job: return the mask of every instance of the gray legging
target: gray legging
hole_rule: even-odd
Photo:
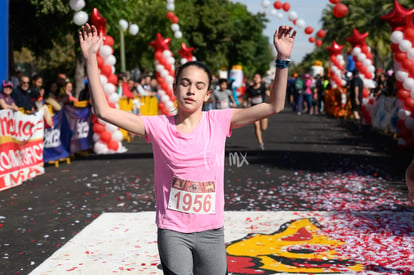
[[[164,274],[169,275],[223,275],[227,274],[227,260],[224,239],[224,228],[192,233],[182,233],[170,230],[162,229],[158,228],[158,248],[163,269]]]

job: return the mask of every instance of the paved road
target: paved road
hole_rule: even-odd
[[[225,174],[226,186],[226,211],[246,210],[253,211],[327,211],[344,210],[355,211],[368,210],[372,211],[383,210],[399,212],[414,212],[413,207],[408,205],[406,185],[403,181],[404,171],[414,154],[412,150],[403,150],[396,147],[396,141],[388,136],[368,128],[360,132],[354,131],[350,122],[322,116],[296,115],[287,110],[269,119],[269,130],[264,134],[265,151],[258,150],[252,126],[234,130],[227,143]],[[105,212],[128,212],[153,211],[155,207],[153,185],[153,164],[151,146],[141,138],[136,137],[129,143],[124,143],[128,150],[125,154],[105,156],[91,154],[87,157],[77,156],[70,165],[63,163],[57,168],[46,164],[45,174],[12,189],[0,192],[0,274],[27,274],[101,214]]]

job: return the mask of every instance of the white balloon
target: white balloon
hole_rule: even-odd
[[[172,85],[174,80],[173,76],[169,75],[166,77],[166,82],[171,85],[171,83]]]
[[[107,82],[107,77],[104,75],[100,74],[100,81],[102,85],[106,84]]]
[[[99,141],[94,144],[94,151],[98,154],[103,154],[107,153],[108,149],[106,145],[100,141]]]
[[[277,10],[273,9],[271,9],[269,13],[270,16],[276,16],[277,12]]]
[[[172,52],[169,50],[164,50],[162,53],[163,57],[166,58],[170,58],[168,57],[172,56]]]
[[[375,66],[371,65],[368,67],[369,72],[373,73],[374,71],[375,73]]]
[[[120,19],[119,21],[119,25],[123,31],[127,30],[128,26],[128,22],[124,19]]]
[[[356,56],[363,51],[361,49],[360,47],[354,47],[352,50],[352,55]]]
[[[110,55],[105,59],[105,63],[111,66],[115,65],[116,63],[116,58],[115,56],[111,54],[112,55]]]
[[[414,98],[414,91],[410,91],[410,97]]]
[[[175,5],[172,3],[167,3],[166,8],[168,9],[166,10],[173,11],[175,10]]]
[[[103,120],[98,118],[98,122],[103,125],[106,125],[107,123],[107,122]]]
[[[160,73],[164,70],[164,66],[160,64],[157,64],[155,67],[156,71]]]
[[[412,47],[412,43],[408,40],[402,39],[404,40],[400,41],[399,45],[399,49],[404,52],[408,52]]]
[[[79,26],[81,26],[88,22],[88,18],[89,18],[87,13],[83,11],[78,11],[74,14],[73,19],[74,23]]]
[[[298,19],[296,22],[296,26],[301,29],[305,27],[306,23],[303,19]]]
[[[111,134],[115,132],[116,131],[118,131],[118,127],[110,123],[107,123],[105,126],[106,131],[110,132]]]
[[[81,9],[85,7],[85,3],[84,0],[70,0],[69,4],[72,10],[76,11],[80,11]]]
[[[293,11],[289,11],[288,14],[288,19],[292,21],[293,21],[298,18],[298,16],[297,12]]]
[[[130,34],[135,36],[139,31],[139,28],[137,24],[131,24],[129,27],[129,32]]]
[[[408,50],[407,53],[408,58],[411,58],[409,59],[414,60],[414,48],[412,48]]]
[[[112,139],[119,142],[122,141],[123,137],[123,135],[121,131],[117,130],[113,132],[112,135]]]
[[[166,95],[166,92],[164,90],[160,89],[157,91],[157,94],[161,97],[164,95]]]
[[[119,95],[116,93],[112,93],[109,97],[109,101],[113,103],[118,103],[119,99]]]
[[[404,71],[400,70],[398,70],[395,74],[396,79],[400,81],[403,81],[408,78],[408,73]]]
[[[174,32],[174,34],[175,38],[179,39],[182,38],[182,32],[181,31],[178,31]]]
[[[112,55],[112,48],[108,45],[104,45],[102,46],[101,46],[99,50],[99,54],[104,60],[111,55]]]
[[[174,24],[171,25],[171,30],[174,32],[181,30],[180,29],[179,25],[174,23]]]
[[[116,92],[116,88],[115,85],[114,85],[111,83],[105,83],[103,86],[105,94],[109,96],[112,94]]]
[[[267,8],[270,6],[271,2],[268,0],[263,0],[261,4],[262,8],[266,9]]]
[[[94,142],[98,142],[100,139],[100,138],[99,134],[95,133],[93,135],[93,140]]]
[[[168,58],[167,61],[169,64],[175,64],[175,58],[171,56],[171,57]]]
[[[164,103],[169,101],[170,99],[168,95],[165,94],[160,97],[162,102],[164,102]]]
[[[169,75],[169,73],[167,70],[163,70],[160,74],[162,78],[166,79],[165,78]]]
[[[165,102],[165,105],[168,110],[175,108],[174,107],[174,103],[172,101],[169,101]]]
[[[277,19],[283,19],[284,17],[285,16],[281,13],[279,12],[278,11],[276,15]]]
[[[403,32],[399,31],[394,31],[393,33],[392,31],[391,38],[390,36],[392,42],[395,43],[400,43],[403,39]]]
[[[414,79],[409,77],[408,77],[404,80],[403,85],[403,87],[406,89],[412,91],[410,90],[414,90]]]
[[[358,60],[362,61],[366,59],[366,54],[365,54],[361,52],[361,54],[360,52],[357,56]]]
[[[185,58],[182,58],[180,62],[181,64],[182,65],[188,62],[189,61]]]

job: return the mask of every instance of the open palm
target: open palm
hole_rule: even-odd
[[[90,26],[89,24],[86,24],[86,26],[82,26],[82,31],[79,32],[79,35],[80,45],[85,59],[87,59],[91,56],[96,54],[98,51],[102,43],[102,38],[98,33],[97,29],[94,25]]]
[[[294,42],[295,36],[296,36],[296,32],[292,27],[288,26],[280,26],[278,30],[275,31],[274,38],[274,45],[278,54],[279,58],[285,59],[290,57]]]

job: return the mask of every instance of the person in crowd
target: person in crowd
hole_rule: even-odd
[[[228,89],[227,88],[227,80],[225,79],[220,79],[218,85],[219,87],[213,91],[213,93],[215,101],[215,108],[218,109],[226,109],[236,105],[236,103],[232,95],[232,92]]]
[[[43,84],[43,78],[38,74],[36,74],[31,77],[31,84],[30,91],[31,91],[30,95],[31,99],[35,106],[37,110],[40,110],[44,104],[44,100],[45,90]]]
[[[349,88],[349,92],[351,104],[351,109],[356,127],[359,128],[361,127],[361,116],[360,114],[362,102],[362,95],[364,86],[363,83],[362,79],[360,78],[358,69],[355,69],[352,73],[352,78],[350,82]]]
[[[133,79],[129,78],[127,81],[127,84],[130,91],[131,91],[132,97],[136,97],[140,95],[139,94],[137,88],[137,84]]]
[[[57,100],[58,96],[58,86],[56,82],[53,82],[49,84],[49,88],[46,90],[45,95],[45,103],[51,106],[52,106],[54,112],[59,112],[62,108],[62,103]]]
[[[13,83],[10,81],[3,81],[2,84],[2,88],[0,94],[0,109],[9,109],[14,111],[18,111],[19,110],[17,105],[15,103],[11,95],[13,91]]]
[[[215,109],[216,104],[215,99],[215,97],[212,91],[211,90],[208,98],[203,104],[202,110],[205,111],[207,111]]]
[[[102,36],[99,36],[96,27],[86,24],[79,33],[80,44],[85,60],[95,116],[139,136],[145,136],[146,140],[152,144],[154,155],[154,184],[156,191],[156,221],[158,229],[157,242],[162,267],[164,274],[203,274],[223,275],[227,273],[227,261],[224,237],[224,159],[226,138],[230,136],[233,129],[245,126],[280,112],[284,109],[288,71],[288,64],[296,33],[292,27],[282,26],[276,30],[273,39],[277,54],[277,67],[269,101],[246,108],[233,108],[203,112],[202,104],[209,97],[212,74],[208,67],[198,61],[190,61],[178,67],[172,90],[177,99],[177,111],[176,115],[141,116],[110,107],[108,103],[100,80],[97,62],[97,53],[102,43]]]
[[[152,77],[150,81],[150,88],[153,93],[157,93],[158,91],[158,83],[156,78],[154,77]]]
[[[307,74],[304,75],[304,97],[305,101],[304,102],[305,107],[304,112],[310,114],[311,114],[312,106],[312,98],[313,94],[312,91],[313,81],[311,75],[307,73]]]
[[[259,73],[255,73],[253,77],[253,84],[246,89],[245,96],[244,107],[247,107],[248,105],[253,106],[266,102],[269,94],[269,91],[266,86],[262,79],[261,75]],[[259,144],[259,148],[264,151],[264,145],[263,136],[262,132],[266,131],[268,126],[268,120],[266,116],[260,120],[254,122],[254,126],[256,138]]]
[[[35,106],[32,100],[30,95],[31,93],[29,87],[30,89],[30,78],[26,75],[21,75],[20,79],[19,80],[19,84],[13,91],[11,95],[14,101],[17,106],[23,108],[26,113],[31,113],[35,112]]]
[[[408,198],[411,204],[414,204],[414,161],[413,159],[406,169],[405,177],[407,186],[409,191]]]
[[[67,80],[65,84],[64,89],[59,95],[59,99],[65,106],[66,104],[70,105],[76,102],[78,102],[78,99],[72,94],[73,90],[73,85],[71,81],[69,80]]]
[[[296,94],[295,83],[296,77],[298,76],[297,73],[294,73],[289,79],[287,85],[287,102],[290,107],[291,107],[293,112],[297,111],[296,110],[296,107],[294,103]]]
[[[324,77],[319,74],[317,74],[315,78],[315,88],[317,95],[317,102],[316,100],[317,111],[319,114],[323,113],[324,109],[324,105],[325,89],[323,83]]]
[[[148,79],[148,76],[143,76],[138,80],[137,90],[140,96],[155,96],[156,94],[157,93],[153,92],[150,86],[146,84],[146,80]],[[151,78],[150,75],[149,78]]]
[[[296,95],[295,100],[295,111],[296,111],[298,115],[300,115],[302,114],[303,106],[304,86],[304,81],[302,76],[296,76],[295,81],[295,91]]]
[[[120,99],[121,98],[123,97],[128,98],[132,98],[133,96],[130,90],[127,82],[127,78],[125,74],[121,74],[119,75],[118,76],[118,80],[117,91],[116,91]]]
[[[386,79],[386,75],[384,74],[382,69],[378,68],[375,73],[375,75],[373,81],[375,82],[375,86],[372,90],[372,92],[371,92],[374,97],[376,97],[382,93],[384,92]]]
[[[56,77],[57,91],[56,95],[59,97],[59,95],[64,95],[65,93],[65,87],[68,80],[66,74],[62,73],[58,73]]]

